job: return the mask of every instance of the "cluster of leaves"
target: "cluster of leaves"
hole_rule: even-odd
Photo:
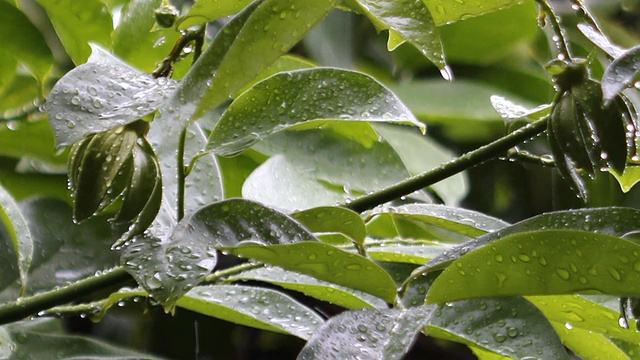
[[[72,202],[73,208],[52,197],[25,200],[18,180],[0,186],[1,298],[9,303],[0,309],[0,316],[6,324],[16,304],[64,294],[68,282],[107,278],[114,273],[128,273],[138,285],[112,292],[98,302],[50,310],[43,304],[40,315],[88,312],[97,320],[120,301],[145,297],[172,313],[177,307],[259,329],[292,335],[307,341],[299,359],[353,358],[398,359],[406,354],[419,333],[467,345],[480,358],[570,358],[565,348],[582,357],[628,358],[639,351],[639,334],[620,327],[634,322],[640,289],[640,244],[636,241],[640,211],[621,207],[561,211],[540,215],[511,225],[494,217],[457,207],[466,193],[466,175],[458,174],[422,190],[405,189],[403,198],[365,211],[355,205],[362,195],[372,198],[453,158],[451,153],[424,135],[426,122],[441,128],[448,138],[482,141],[499,135],[504,117],[509,129],[534,121],[549,125],[549,147],[559,172],[585,200],[589,190],[583,176],[610,170],[627,191],[640,179],[635,171],[638,123],[631,88],[638,74],[638,49],[625,50],[609,42],[580,1],[575,2],[584,21],[577,25],[587,39],[604,51],[603,59],[578,60],[561,43],[560,70],[552,71],[559,91],[555,99],[511,94],[506,83],[489,85],[467,81],[419,80],[384,85],[368,73],[345,69],[355,66],[347,53],[317,59],[342,66],[324,67],[290,52],[301,40],[311,54],[320,50],[312,44],[330,30],[332,16],[361,16],[388,33],[387,50],[397,49],[400,64],[419,54],[436,66],[445,80],[453,79],[449,61],[489,63],[517,43],[536,35],[535,2],[508,0],[474,1],[263,0],[251,1],[199,0],[182,13],[157,0],[105,1],[40,1],[73,67],[52,86],[54,56],[41,32],[12,0],[0,3],[0,34],[23,28],[16,40],[3,42],[0,78],[1,109],[11,124],[0,133],[0,154],[21,159],[45,186],[57,188],[65,161],[72,195],[38,192]],[[76,356],[147,357],[80,337],[62,336],[56,322],[24,321],[1,327],[0,353],[8,356],[56,344],[59,358]],[[496,18],[523,28],[515,39],[500,23],[497,52],[468,50],[468,44],[495,31]],[[328,319],[292,295],[294,291],[348,310]],[[23,107],[25,99],[46,97],[46,114]],[[537,1],[551,25],[559,23],[555,14],[545,1]],[[15,139],[38,135],[47,141],[29,148]],[[220,269],[220,256],[239,258],[240,264]],[[70,153],[52,154],[53,145],[71,147]],[[11,172],[7,179],[29,178],[29,174]],[[601,83],[595,79],[596,67],[605,67]],[[209,40],[205,26],[219,29]],[[159,13],[166,29],[154,25]],[[120,14],[118,27],[112,28],[115,13]],[[618,311],[619,297],[624,297],[622,314]],[[556,28],[558,39],[566,41],[564,33]]]

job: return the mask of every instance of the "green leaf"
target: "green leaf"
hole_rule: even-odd
[[[118,27],[114,31],[112,35],[113,46],[112,47],[114,54],[121,58],[131,65],[145,72],[149,72],[153,71],[157,63],[161,61],[170,51],[181,34],[173,29],[160,29],[151,31],[155,23],[154,10],[161,6],[162,0],[133,0],[128,2],[123,10]]]
[[[359,6],[367,16],[373,18],[375,24],[384,24],[384,29],[390,30],[388,49],[392,50],[400,44],[391,39],[395,36],[414,45],[419,51],[439,68],[444,78],[448,80],[452,80],[453,75],[445,60],[442,42],[430,11],[423,0],[394,1],[356,0]],[[392,41],[397,43],[392,45]]]
[[[245,85],[242,89],[237,92],[238,95],[243,93],[252,87],[257,83],[281,72],[288,72],[298,70],[314,68],[316,65],[308,60],[294,55],[283,55],[272,64],[260,73],[250,82]]]
[[[627,296],[639,296],[640,288],[635,285],[640,278],[640,246],[630,241],[608,235],[574,230],[542,230],[510,235],[468,253],[452,263],[436,280],[430,289],[427,299],[428,303],[440,303],[472,298],[493,296],[530,295],[547,295],[577,293],[597,293]]]
[[[3,117],[8,116],[14,116],[23,112],[23,109],[33,107],[33,101],[36,100],[40,103],[40,88],[35,78],[27,74],[21,74],[17,73],[13,78],[10,84],[7,85],[0,93],[2,97],[2,101],[0,101],[0,112]],[[26,118],[28,116],[22,116],[22,118]]]
[[[417,175],[429,169],[432,169],[453,159],[457,156],[452,152],[427,136],[421,136],[415,131],[395,126],[391,126],[384,124],[372,124],[376,130],[396,151],[409,171],[411,175]],[[466,172],[461,172],[431,186],[432,189],[443,199],[445,203],[452,206],[458,204],[467,194],[468,189]],[[428,157],[423,155],[428,153]]]
[[[217,261],[217,254],[213,244],[202,242],[188,236],[173,236],[170,240],[163,241],[146,233],[136,237],[132,243],[124,247],[121,257],[121,262],[125,268],[149,293],[152,297],[163,305],[166,311],[172,311],[175,306],[175,302],[188,291],[204,280],[205,276],[209,274],[215,266]]]
[[[359,214],[347,209],[338,207],[319,207],[297,212],[291,214],[291,216],[302,224],[310,231],[316,233],[340,233],[350,238],[359,244],[363,243],[366,236],[366,230],[364,222]]]
[[[531,356],[540,359],[569,359],[563,345],[549,322],[541,312],[533,305],[520,297],[480,299],[463,301],[438,306],[434,309],[427,325],[427,333],[433,337],[462,342],[514,359],[524,359]]]
[[[51,164],[66,164],[66,154],[54,155],[54,137],[48,122],[41,120],[42,121],[22,122],[13,129],[6,127],[0,127],[0,155],[17,158],[28,157],[42,161]],[[38,141],[31,141],[34,139],[38,139]]]
[[[372,78],[362,73],[330,68],[317,68],[277,74],[259,83],[238,97],[225,112],[210,137],[208,147],[218,154],[227,156],[237,154],[255,143],[276,132],[302,123],[317,120],[339,120],[385,122],[394,122],[419,126],[424,132],[424,125],[417,122],[411,113],[394,94]],[[331,103],[335,106],[327,107],[326,103]]]
[[[112,18],[105,4],[98,0],[74,1],[76,0],[37,0],[40,5],[46,10],[59,38],[64,46],[67,52],[77,66],[86,62],[92,52],[89,46],[91,42],[100,44],[109,48],[111,41],[111,33],[113,29],[113,23]]]
[[[520,3],[525,0],[466,0],[463,2],[444,0],[423,0],[430,10],[435,22],[439,25],[446,24],[468,19],[472,17],[492,12]]]
[[[573,351],[579,357],[585,359],[597,358],[605,356],[607,359],[626,360],[630,358],[623,350],[619,348],[610,340],[602,334],[578,328],[574,328],[564,323],[552,322],[556,333],[561,337],[563,344]]]
[[[235,285],[208,285],[194,288],[178,301],[177,305],[183,308],[217,318],[260,329],[293,335],[306,340],[310,338],[312,333],[323,323],[323,319],[313,311],[287,295],[270,289]]]
[[[312,276],[317,279],[326,281],[358,290],[374,295],[392,303],[396,295],[396,285],[388,273],[372,261],[366,258],[320,242],[305,241],[280,245],[265,245],[249,242],[232,247],[220,247],[221,251],[226,251],[234,255],[256,260],[292,271]]]
[[[229,43],[226,51],[221,58],[205,93],[195,112],[196,119],[228,99],[301,40],[303,36],[335,6],[338,0],[317,0],[311,3],[304,0],[266,0],[255,5],[255,10],[250,8],[243,13],[248,15],[243,27],[238,31],[236,38]],[[260,56],[247,56],[247,54],[260,54]]]
[[[611,101],[624,89],[631,86],[635,83],[640,72],[640,45],[627,50],[621,55],[613,60],[605,70],[601,83],[604,103]]]
[[[197,0],[187,14],[180,19],[177,27],[182,30],[201,23],[215,20],[238,13],[248,6],[253,0],[224,1],[226,0]]]
[[[595,28],[592,25],[582,22],[577,24],[577,28],[581,31],[584,36],[588,38],[591,42],[607,53],[610,57],[616,58],[620,57],[625,52],[624,48],[620,47],[613,43],[599,30]]]
[[[450,245],[443,244],[436,241],[430,241],[410,239],[408,240],[372,240],[365,243],[368,256],[374,260],[379,261],[383,261],[421,265],[434,258],[440,255],[445,251],[451,249]]]
[[[621,190],[625,193],[629,192],[640,180],[640,166],[627,166],[622,175],[618,174],[614,169],[608,168],[608,170],[615,178],[620,186]]]
[[[303,293],[308,296],[350,309],[358,309],[367,307],[380,308],[384,308],[388,305],[383,300],[360,291],[318,280],[312,277],[289,271],[276,267],[270,267],[266,266],[261,268],[244,271],[227,279],[227,281],[236,281],[243,280],[260,281],[270,283],[281,287],[285,289],[297,291]]]
[[[0,222],[2,226],[0,229],[0,240],[2,241],[5,251],[2,252],[3,260],[3,271],[2,273],[6,280],[6,274],[17,273],[21,283],[21,293],[27,288],[27,273],[32,261],[34,254],[34,245],[32,236],[27,221],[23,215],[18,205],[6,190],[0,186]]]
[[[545,229],[549,230],[556,229],[571,229],[588,231],[615,236],[622,236],[637,230],[637,225],[640,220],[640,211],[630,208],[611,207],[607,208],[596,208],[554,212],[536,216],[472,240],[457,247],[428,263],[422,268],[429,271],[442,268],[450,264],[454,260],[473,250],[484,246],[510,235],[530,232]]]
[[[346,311],[330,319],[318,329],[302,350],[298,357],[299,360],[325,359],[352,359],[365,357],[369,359],[401,359],[408,351],[414,340],[431,315],[429,309],[425,307],[417,307],[406,310],[390,309],[367,309]]]
[[[50,94],[46,106],[52,128],[54,132],[57,146],[69,145],[91,134],[111,129],[131,123],[155,111],[168,99],[175,87],[176,81],[164,78],[155,79],[131,67],[96,45],[93,45],[93,53],[88,63],[71,70],[55,85]]]
[[[2,1],[0,5],[0,50],[9,54],[23,64],[41,83],[53,64],[53,57],[49,48],[40,32],[29,20],[25,14],[9,3]]]

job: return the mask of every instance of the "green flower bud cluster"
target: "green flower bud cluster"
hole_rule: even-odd
[[[73,145],[68,161],[69,185],[74,201],[74,221],[80,222],[109,210],[117,210],[111,221],[118,224],[128,223],[132,225],[121,240],[125,241],[143,232],[152,222],[159,210],[161,202],[161,178],[159,165],[153,150],[143,135],[148,129],[148,124],[142,120],[128,125],[91,135]]]
[[[558,169],[563,178],[569,182],[570,186],[585,201],[588,196],[582,173],[594,178],[598,171],[611,169],[620,174],[624,171],[628,159],[636,153],[636,112],[631,103],[624,95],[620,94],[610,103],[604,103],[600,83],[590,77],[586,62],[574,62],[570,63],[558,61],[550,65],[559,92],[553,104],[547,127],[549,144]]]

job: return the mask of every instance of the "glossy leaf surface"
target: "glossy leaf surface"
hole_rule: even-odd
[[[3,262],[3,272],[17,274],[21,283],[21,293],[26,289],[28,277],[27,272],[31,265],[34,254],[34,244],[27,220],[23,215],[18,205],[8,192],[4,188],[0,186],[0,224],[3,226],[0,229],[0,236],[3,246],[6,250],[2,252]],[[5,278],[3,282],[6,284],[6,277]]]
[[[366,230],[364,222],[359,214],[347,209],[338,207],[319,207],[293,213],[291,216],[302,224],[310,231],[316,233],[342,233],[362,245],[366,236]]]
[[[606,69],[602,79],[602,84],[603,100],[606,102],[612,101],[622,90],[633,85],[637,79],[639,73],[640,63],[640,47],[635,47],[626,51],[621,55],[612,61]]]

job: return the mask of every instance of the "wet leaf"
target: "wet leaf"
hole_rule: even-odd
[[[427,0],[425,1],[437,25],[446,24],[468,19],[472,17],[492,12],[523,2],[523,0],[492,0],[488,1],[478,0],[466,0],[463,2],[443,0]]]
[[[317,0],[311,3],[304,0],[265,0],[247,8],[239,17],[243,17],[247,20],[238,31],[236,37],[229,42],[222,57],[216,60],[218,65],[214,72],[208,74],[210,81],[201,101],[198,105],[194,115],[198,118],[227,100],[301,40],[308,31],[318,22],[324,18],[329,11],[333,9],[338,0]],[[247,54],[260,54],[260,56],[247,56]]]
[[[45,9],[52,24],[65,49],[76,65],[82,64],[86,62],[92,52],[89,43],[96,43],[108,47],[111,42],[111,33],[113,30],[113,23],[112,18],[105,4],[98,0],[74,1],[76,0],[37,0],[40,5]]]
[[[252,2],[251,0],[240,0],[231,2],[222,0],[199,0],[192,6],[188,13],[179,20],[178,27],[180,29],[186,29],[194,25],[205,22],[219,19],[240,12]]]
[[[391,1],[356,0],[364,14],[371,18],[375,25],[383,25],[382,29],[390,30],[388,50],[394,49],[400,44],[392,38],[396,36],[400,38],[402,42],[407,41],[416,47],[421,53],[438,67],[446,80],[452,80],[453,75],[446,62],[442,43],[432,15],[426,3],[421,0],[413,0],[400,2],[391,0]]]
[[[166,101],[175,88],[175,81],[164,78],[155,79],[131,67],[96,45],[93,45],[93,53],[88,62],[72,70],[56,83],[48,98],[46,107],[58,147],[69,145],[91,134],[111,129],[131,123],[156,110]]]
[[[358,309],[366,307],[383,308],[387,306],[386,302],[378,298],[362,292],[327,282],[318,280],[312,277],[289,271],[276,267],[266,267],[244,271],[227,279],[234,282],[244,280],[261,281],[277,285],[285,289],[297,291],[303,293],[308,296],[350,309]]]
[[[376,240],[378,239],[365,242],[368,256],[374,260],[379,261],[385,261],[421,265],[440,255],[445,251],[451,248],[451,245],[442,244],[436,241],[417,240],[413,239],[403,240]]]
[[[367,309],[346,311],[328,320],[325,324],[321,326],[305,346],[297,358],[301,360],[322,359],[349,359],[353,358],[368,359],[401,359],[408,351],[417,335],[426,323],[430,315],[429,309],[425,307],[417,307],[406,310],[390,309]]]
[[[546,295],[580,293],[596,293],[626,296],[639,296],[640,288],[634,285],[640,276],[640,246],[630,241],[603,234],[573,230],[543,230],[511,235],[468,253],[452,263],[436,280],[430,289],[427,299],[428,303],[439,303],[479,297],[523,295]]]
[[[416,125],[424,131],[424,126],[416,121],[411,113],[394,94],[372,78],[365,74],[344,70],[329,68],[317,68],[277,74],[259,83],[238,97],[225,112],[210,137],[208,147],[218,154],[227,156],[237,154],[255,143],[276,132],[306,122],[317,120],[339,120],[385,122],[393,122]],[[334,106],[326,107],[331,102]]]
[[[32,236],[27,220],[23,215],[18,205],[6,190],[0,186],[0,228],[0,239],[5,250],[1,253],[3,258],[2,265],[3,283],[7,284],[7,280],[12,281],[12,274],[17,274],[20,280],[21,286],[21,293],[26,290],[28,277],[27,273],[31,265],[34,254],[34,244]]]
[[[605,353],[608,359],[625,360],[629,359],[631,354],[624,351],[618,347],[612,341],[602,334],[596,332],[585,330],[581,328],[575,328],[569,323],[565,323],[551,322],[556,332],[561,338],[563,343],[578,356],[584,359],[595,358],[602,357]]]
[[[581,32],[586,37],[593,43],[608,54],[610,57],[617,58],[622,56],[625,51],[625,48],[620,47],[613,43],[600,31],[589,24],[582,22],[576,25]]]
[[[121,257],[121,263],[130,274],[135,278],[137,282],[145,288],[154,299],[162,304],[166,311],[173,311],[176,301],[205,278],[215,267],[217,260],[217,254],[213,244],[201,241],[187,236],[183,237],[175,236],[168,240],[163,241],[149,235],[144,234],[135,237],[131,244],[124,247]]]
[[[640,211],[631,208],[610,207],[606,208],[579,209],[567,211],[561,211],[544,214],[533,217],[502,229],[471,240],[447,252],[425,265],[422,269],[428,271],[445,268],[454,260],[473,250],[484,246],[510,235],[545,229],[549,230],[553,229],[582,230],[614,236],[621,236],[637,230],[637,225],[640,220]]]
[[[461,301],[444,305],[438,305],[432,309],[432,314],[427,325],[427,332],[430,336],[470,344],[513,359],[524,359],[530,357],[541,359],[569,359],[563,345],[549,322],[541,312],[534,306],[521,297],[492,298]]]
[[[207,286],[199,286],[191,290],[177,302],[177,306],[217,318],[243,325],[265,330],[293,335],[306,340],[310,338],[312,333],[323,323],[323,319],[313,311],[287,295],[270,289],[236,285],[211,285]]]
[[[525,119],[523,120],[534,121],[539,119],[551,113],[551,105],[545,104],[532,109],[528,109],[502,96],[496,95],[492,95],[490,98],[492,105],[504,120],[508,124],[517,120]]]
[[[640,46],[635,47],[627,50],[621,55],[613,60],[605,70],[602,80],[601,87],[602,87],[603,99],[606,102],[610,102],[624,89],[631,86],[636,82],[638,74],[640,73]]]
[[[359,290],[378,297],[392,303],[396,295],[396,286],[389,274],[371,260],[356,254],[342,250],[330,245],[318,242],[305,241],[280,245],[264,245],[253,242],[241,243],[234,247],[220,247],[219,249],[235,255],[273,265],[292,271],[311,276],[317,279]]]
[[[364,223],[360,215],[350,210],[338,207],[318,207],[290,214],[295,219],[305,226],[310,231],[316,233],[342,233],[362,245],[366,236],[366,231]]]
[[[0,49],[7,52],[22,64],[23,64],[41,83],[53,64],[53,57],[49,48],[40,32],[31,22],[25,14],[8,2],[2,1],[0,4],[0,45]],[[24,45],[29,43],[29,47]]]

